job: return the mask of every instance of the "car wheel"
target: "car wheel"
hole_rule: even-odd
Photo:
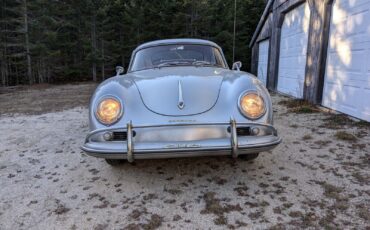
[[[106,163],[107,163],[112,166],[117,166],[122,164],[126,161],[125,160],[117,159],[105,159]]]
[[[252,154],[240,155],[239,158],[244,160],[247,161],[251,161],[255,159],[259,156],[259,153],[250,153]]]

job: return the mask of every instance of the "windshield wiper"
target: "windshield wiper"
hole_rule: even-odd
[[[207,61],[195,61],[191,64],[193,65],[198,66],[215,66],[215,65]]]
[[[172,62],[167,62],[159,64],[156,67],[158,68],[170,66],[186,65],[191,63],[187,61],[170,61]]]

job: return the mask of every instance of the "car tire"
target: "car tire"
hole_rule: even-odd
[[[252,154],[240,155],[239,158],[246,161],[251,161],[255,159],[259,156],[259,153],[250,153]]]
[[[117,166],[122,165],[125,161],[126,160],[116,159],[105,159],[106,163],[112,166]]]

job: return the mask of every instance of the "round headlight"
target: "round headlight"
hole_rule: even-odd
[[[248,93],[244,93],[240,98],[239,103],[239,107],[243,115],[244,115],[248,118],[253,120],[258,119],[264,115],[266,110],[265,104],[263,98],[256,93],[254,92],[250,92]]]
[[[111,98],[106,98],[101,101],[98,105],[96,112],[96,116],[98,120],[102,123],[106,125],[108,125],[112,124],[118,120],[122,114],[122,111],[121,104],[117,99]]]

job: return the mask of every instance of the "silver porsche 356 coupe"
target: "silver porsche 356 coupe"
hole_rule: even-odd
[[[108,164],[115,165],[125,160],[132,162],[137,159],[230,155],[234,158],[240,157],[249,160],[256,158],[259,152],[272,149],[282,141],[273,125],[273,112],[271,100],[268,92],[261,82],[253,75],[240,71],[241,62],[233,63],[232,71],[229,69],[221,48],[216,44],[210,41],[195,39],[171,39],[151,42],[141,45],[134,50],[127,73],[123,75],[123,67],[117,67],[117,76],[110,78],[99,85],[91,99],[89,121],[90,131],[82,148],[86,153],[92,156],[105,158]]]

